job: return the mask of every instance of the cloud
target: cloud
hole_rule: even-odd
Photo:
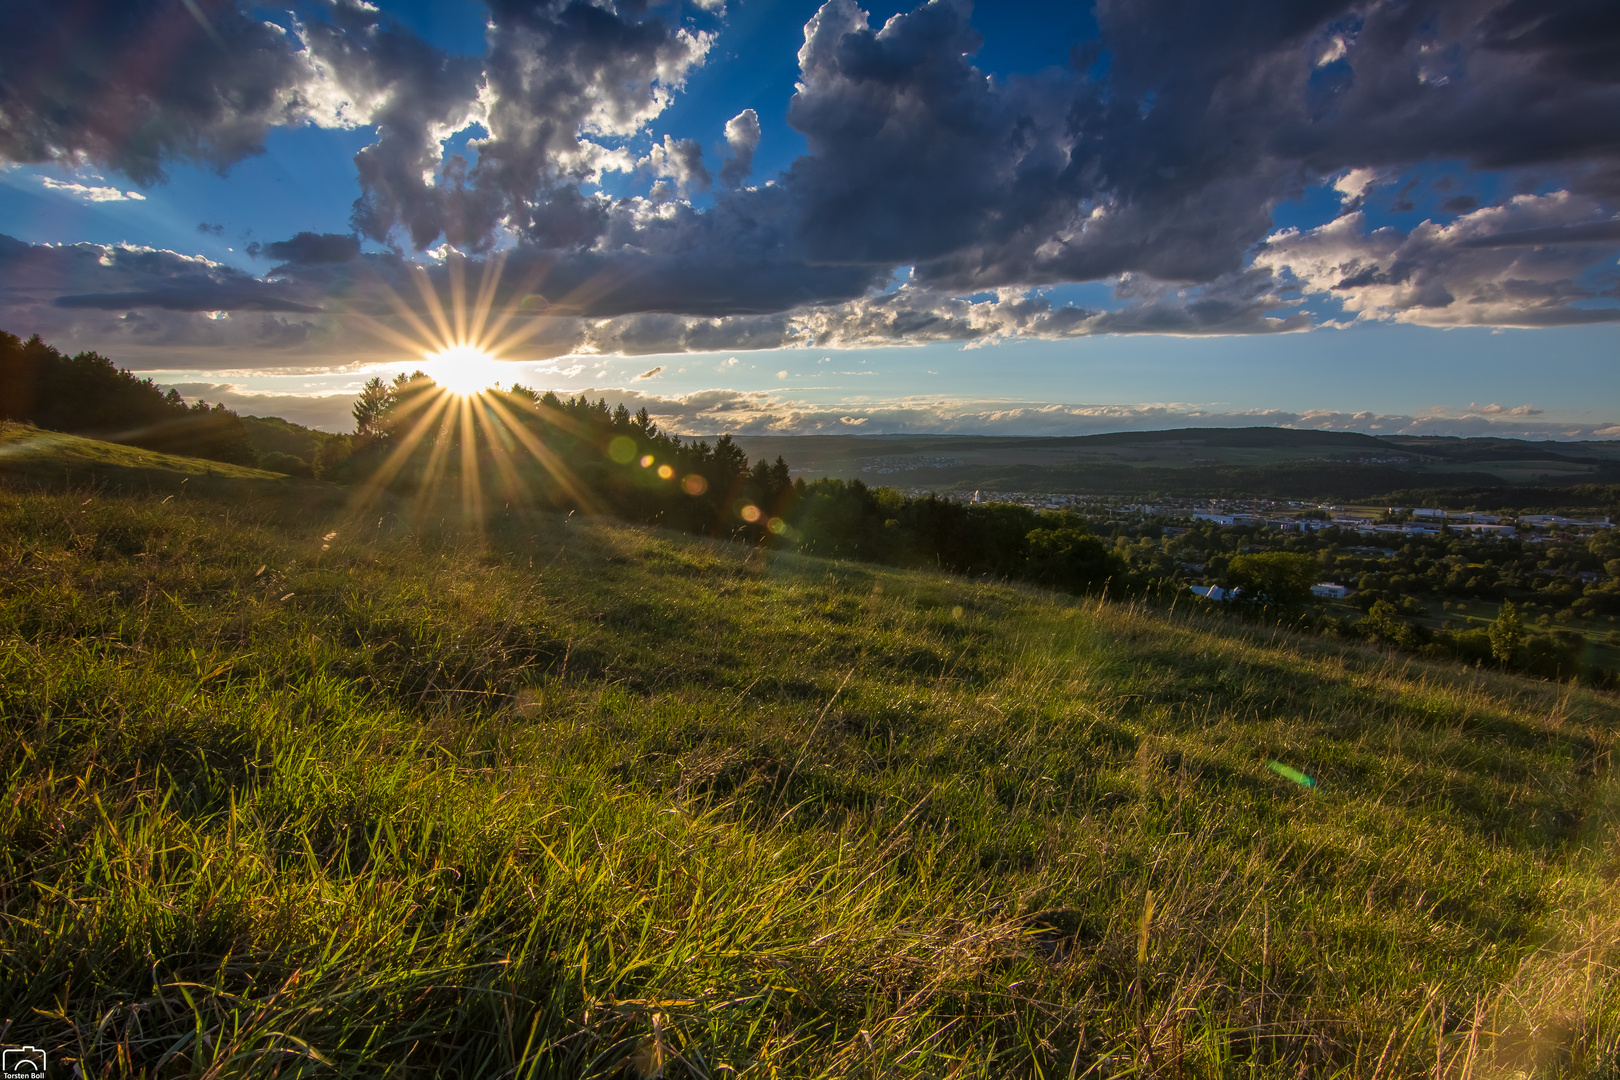
[[[217,237],[223,236],[224,230],[224,224],[210,224],[205,222],[197,224],[197,231],[199,234],[210,235]]]
[[[355,259],[361,251],[358,238],[345,234],[317,234],[309,232],[300,232],[290,239],[261,245],[249,245],[248,254],[256,258],[261,257],[301,264],[343,263]]]
[[[1277,272],[1309,293],[1335,299],[1359,320],[1388,320],[1434,326],[1500,326],[1535,327],[1620,321],[1620,311],[1603,297],[1605,285],[1612,291],[1617,275],[1593,267],[1613,259],[1615,221],[1595,198],[1563,191],[1544,195],[1518,195],[1502,205],[1473,211],[1446,225],[1426,221],[1407,233],[1390,227],[1367,232],[1364,214],[1357,210],[1319,228],[1305,231],[1285,230],[1269,239],[1256,257],[1256,266]]]
[[[1538,409],[1529,404],[1513,407],[1506,407],[1495,403],[1482,405],[1477,403],[1471,403],[1467,408],[1467,414],[1471,415],[1494,416],[1513,416],[1518,417],[1543,415],[1544,410]]]
[[[476,140],[477,164],[451,161],[444,183],[411,183],[408,164],[387,184],[381,169],[372,181],[362,167],[363,196],[354,220],[364,234],[381,241],[405,227],[413,246],[423,250],[441,233],[455,243],[474,248],[489,246],[498,223],[542,246],[587,244],[601,234],[602,207],[580,193],[578,185],[596,179],[603,164],[623,167],[596,139],[632,135],[665,109],[693,66],[703,62],[714,36],[667,23],[634,4],[491,0],[479,120],[489,137]],[[437,160],[423,135],[400,136],[428,159],[426,173]]]
[[[354,122],[375,124],[377,141],[357,152],[355,162],[362,195],[355,201],[352,220],[358,232],[382,242],[399,241],[424,250],[442,236],[454,243],[477,247],[484,243],[501,215],[497,197],[468,182],[466,160],[453,154],[446,160],[441,141],[485,118],[487,103],[480,95],[482,64],[478,58],[450,56],[371,6],[354,0],[339,0],[329,8],[330,21],[311,21],[305,30],[309,52],[330,91],[333,113]]]
[[[1405,0],[1256,0],[1200,7],[1175,0],[1098,0],[1098,37],[1045,71],[992,78],[974,64],[982,41],[965,0],[933,0],[877,25],[851,0],[827,0],[807,23],[787,119],[808,150],[773,180],[746,187],[761,136],[758,113],[746,108],[725,125],[726,154],[712,173],[699,142],[651,130],[714,44],[715,15],[624,0],[489,0],[484,56],[451,56],[362,0],[331,0],[273,25],[230,0],[197,0],[196,10],[156,0],[87,0],[71,20],[40,0],[0,7],[0,159],[97,164],[153,184],[175,160],[228,169],[280,125],[374,126],[376,138],[354,158],[361,192],[351,217],[358,236],[415,251],[504,252],[498,299],[548,319],[543,349],[635,353],[1144,333],[1268,333],[1301,330],[1338,316],[1451,325],[1539,326],[1615,320],[1613,262],[1620,245],[1620,49],[1600,0],[1423,0],[1420,11]],[[393,319],[378,283],[414,299],[404,264],[361,254],[356,237],[304,233],[261,250],[285,263],[264,280],[212,270],[113,289],[69,281],[56,298],[29,293],[54,311],[134,309],[168,333],[212,343],[222,331],[151,313],[214,310],[305,316],[351,310]],[[1478,170],[1538,170],[1538,193],[1479,208],[1468,191],[1444,196],[1453,223],[1369,231],[1364,202],[1416,163],[1441,158]],[[1273,210],[1318,182],[1333,185],[1341,216],[1318,230],[1275,233]],[[1113,283],[1116,301],[1086,308],[1049,304],[1040,288],[1075,280]],[[592,185],[638,164],[647,194],[612,198]],[[341,339],[340,322],[289,319],[274,341],[306,331]],[[467,155],[446,152],[447,139],[469,135]],[[430,271],[442,290],[448,263]]]
[[[1268,426],[1327,431],[1353,431],[1379,435],[1444,435],[1566,440],[1616,437],[1620,426],[1609,421],[1558,422],[1512,415],[1485,416],[1472,409],[1436,409],[1417,415],[1331,410],[1229,410],[1189,403],[1074,404],[918,397],[828,404],[800,401],[781,393],[711,389],[683,395],[661,396],[625,388],[593,387],[582,391],[587,397],[621,401],[632,411],[645,407],[664,430],[691,436],[844,433],[857,429],[863,434],[1077,435],[1130,430],[1148,431],[1179,427],[1239,427]]]
[[[122,191],[118,188],[101,186],[89,186],[72,182],[61,181],[48,177],[41,177],[41,184],[48,190],[76,196],[87,202],[144,201],[146,196],[136,191]]]
[[[643,372],[635,377],[638,380],[649,380],[659,375],[665,368],[661,365]]]
[[[754,156],[761,138],[761,132],[757,112],[750,108],[744,110],[726,123],[724,130],[729,153],[720,171],[720,181],[727,186],[737,186],[751,173]]]
[[[0,158],[15,162],[76,164],[84,160],[118,170],[143,185],[162,181],[172,160],[223,168],[263,149],[263,139],[271,127],[305,122],[314,117],[310,90],[319,80],[306,55],[286,32],[223,0],[197,0],[192,6],[155,0],[84,0],[69,9],[46,0],[14,0],[0,6],[0,101],[4,101],[5,121],[0,127]]]
[[[276,353],[307,349],[331,336],[329,317],[319,314],[324,297],[293,282],[265,281],[202,257],[131,245],[31,245],[0,235],[0,325],[28,334],[39,333],[63,349],[98,349],[131,363],[148,351],[170,361],[163,366],[219,367],[221,353],[252,357],[251,363],[275,362]]]
[[[667,184],[655,184],[651,196],[653,202],[661,202],[676,194],[684,198],[696,189],[708,189],[712,184],[712,176],[702,161],[702,148],[696,139],[676,140],[665,134],[662,144],[655,144],[647,157],[638,166],[656,177],[673,181],[673,188]]]

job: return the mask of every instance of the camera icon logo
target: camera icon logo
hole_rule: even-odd
[[[0,1072],[6,1080],[42,1080],[45,1074],[46,1054],[42,1049],[31,1046],[25,1046],[18,1048],[5,1048],[0,1054]]]

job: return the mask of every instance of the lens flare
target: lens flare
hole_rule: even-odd
[[[1303,787],[1312,788],[1316,786],[1316,781],[1299,770],[1275,760],[1267,761],[1267,767],[1279,775]]]
[[[454,395],[471,396],[482,393],[498,383],[505,372],[503,365],[488,353],[473,346],[459,345],[428,355],[425,370],[438,384]]]

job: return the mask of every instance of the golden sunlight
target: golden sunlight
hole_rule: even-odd
[[[428,354],[425,370],[437,383],[451,393],[463,396],[471,396],[481,393],[497,383],[505,372],[505,366],[488,353],[470,344],[450,347],[436,353]]]

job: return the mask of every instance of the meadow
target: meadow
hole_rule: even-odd
[[[41,1045],[75,1075],[636,1077],[1611,1076],[1620,1065],[1620,844],[1612,756],[1620,714],[1615,696],[1163,608],[797,555],[588,518],[383,500],[360,511],[330,485],[277,480],[278,499],[256,498],[251,476],[142,493],[42,485],[22,475],[0,491],[0,1008],[6,1045]]]

